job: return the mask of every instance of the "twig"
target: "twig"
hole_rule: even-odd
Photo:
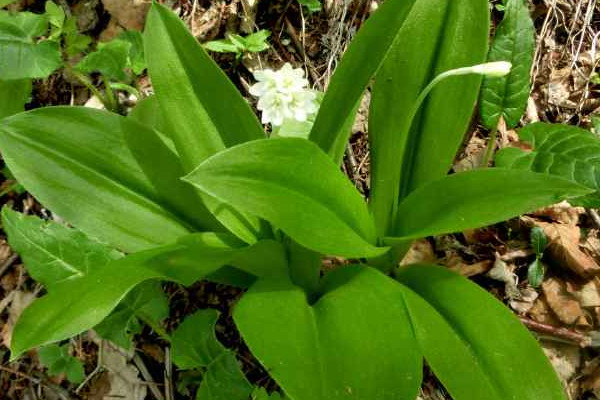
[[[2,276],[6,271],[19,257],[20,256],[16,253],[13,253],[0,267],[0,276]]]
[[[310,61],[306,55],[302,42],[299,38],[296,31],[294,27],[287,17],[285,17],[286,32],[289,34],[296,49],[302,57],[305,62],[307,66],[308,71],[312,79],[315,83],[319,81],[319,77],[312,66]]]
[[[166,400],[173,400],[174,398],[172,379],[172,364],[171,359],[170,348],[166,346],[165,351],[165,374],[164,378],[165,390],[165,396]]]
[[[554,337],[565,340],[570,343],[578,344],[581,347],[586,347],[591,345],[592,341],[590,337],[575,331],[542,323],[523,317],[519,317],[520,321],[531,330]]]
[[[98,350],[97,363],[95,368],[84,380],[75,390],[75,394],[78,394],[96,374],[100,372],[104,369],[103,363],[103,359],[102,357],[104,348],[104,340],[100,340],[98,346]]]
[[[133,357],[133,361],[145,380],[148,385],[153,396],[158,400],[165,400],[157,385],[153,380],[151,375],[148,370],[140,356],[136,353]]]

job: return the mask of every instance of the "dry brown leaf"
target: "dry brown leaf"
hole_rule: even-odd
[[[466,277],[471,277],[480,274],[488,272],[492,268],[493,264],[492,260],[485,260],[472,264],[468,264],[464,262],[455,263],[448,268]]]
[[[543,295],[537,299],[534,303],[532,308],[528,311],[527,315],[533,320],[547,325],[551,325],[556,326],[560,325],[560,322],[548,304]]]
[[[514,265],[509,265],[503,261],[500,257],[498,253],[496,253],[496,258],[494,262],[493,267],[486,275],[491,278],[505,283],[505,289],[506,297],[512,300],[516,299],[520,299],[521,295],[519,290],[517,286],[518,282],[518,276],[514,273],[515,267]]]
[[[585,284],[578,290],[572,293],[579,300],[582,307],[600,307],[600,280],[597,276]]]
[[[600,273],[600,265],[591,257],[581,250],[580,246],[581,234],[579,227],[571,224],[549,223],[530,219],[526,219],[533,221],[534,224],[542,228],[549,240],[549,244],[546,253],[562,267],[570,270],[582,277],[588,278]]]
[[[575,376],[582,363],[581,350],[578,346],[554,342],[543,342],[541,346],[564,385]]]
[[[539,294],[536,290],[531,287],[527,287],[519,291],[521,295],[519,299],[510,300],[509,304],[511,308],[521,314],[524,314],[530,311],[533,307],[535,302],[538,298]]]
[[[147,393],[147,386],[140,380],[139,371],[136,367],[127,361],[132,357],[124,350],[107,341],[104,341],[101,347],[102,351],[100,358],[104,367],[108,371],[106,381],[102,384],[110,386],[110,390],[103,395],[102,399],[106,400],[118,398],[122,398],[132,400],[145,400]],[[95,338],[96,343],[103,339]],[[98,390],[104,393],[105,390]]]
[[[546,301],[554,313],[563,323],[571,325],[579,321],[584,315],[579,303],[573,296],[569,294],[564,283],[557,279],[552,277],[545,280],[542,284],[542,288]]]
[[[114,18],[115,18],[119,25],[128,30],[137,30],[141,31],[144,27],[147,12],[148,12],[151,2],[139,0],[102,0],[105,10]]]
[[[580,207],[574,207],[570,205],[567,201],[564,201],[541,209],[536,211],[534,215],[538,216],[542,216],[551,218],[555,221],[570,225],[578,225],[580,216],[586,212],[584,208]]]
[[[421,239],[414,242],[401,262],[401,265],[406,265],[418,263],[435,263],[437,260],[432,247],[428,240],[424,239]]]
[[[13,292],[12,299],[8,312],[9,314],[6,324],[3,326],[0,334],[2,339],[2,343],[9,349],[11,340],[13,328],[23,311],[35,298],[35,294],[31,292],[26,292],[18,290]]]

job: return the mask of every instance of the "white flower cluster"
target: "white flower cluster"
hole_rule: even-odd
[[[304,78],[304,72],[301,68],[293,69],[289,63],[286,63],[280,70],[274,71],[270,69],[259,70],[253,73],[257,83],[250,87],[250,93],[259,98],[257,107],[262,113],[262,123],[271,123],[275,126],[281,126],[286,119],[294,119],[298,121],[306,121],[308,117],[317,111],[318,107],[316,93],[308,88],[308,80]]]

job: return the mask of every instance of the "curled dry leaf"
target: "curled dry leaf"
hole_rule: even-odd
[[[567,201],[565,201],[540,209],[533,214],[536,216],[548,217],[558,222],[570,225],[578,225],[580,216],[586,212],[583,207],[574,207],[570,205]]]
[[[579,301],[582,307],[600,307],[600,280],[597,276],[582,286],[579,290],[574,292],[573,294]]]
[[[510,300],[509,304],[512,309],[521,314],[524,314],[531,310],[539,296],[539,293],[534,289],[530,287],[526,287],[526,288],[520,291],[521,297],[518,299]]]
[[[492,268],[493,264],[492,260],[484,260],[479,262],[471,264],[468,264],[462,261],[449,266],[449,270],[450,269],[466,277],[470,277],[481,274],[487,272]]]
[[[542,288],[546,301],[554,313],[563,323],[571,325],[574,324],[584,316],[583,312],[579,303],[566,289],[566,285],[562,282],[555,278],[547,278],[542,284]]]
[[[510,266],[501,259],[498,253],[496,253],[496,258],[493,267],[486,275],[491,278],[505,283],[505,287],[506,297],[511,300],[517,299],[521,299],[521,294],[517,286],[518,281],[518,277],[514,272],[515,266],[510,264]]]

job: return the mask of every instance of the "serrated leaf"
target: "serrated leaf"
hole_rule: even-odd
[[[51,292],[56,285],[66,281],[79,279],[104,266],[111,261],[121,257],[119,252],[86,236],[78,230],[69,228],[55,222],[46,221],[34,216],[27,216],[5,207],[2,210],[2,226],[8,236],[10,246],[19,253],[26,266],[28,273],[37,281],[41,283]]]
[[[127,81],[128,77],[125,70],[128,65],[130,51],[132,46],[131,42],[119,39],[115,39],[105,43],[99,43],[96,51],[85,56],[75,67],[79,71],[88,74],[95,72],[100,72],[107,80]]]
[[[238,362],[233,353],[229,350],[225,350],[212,360],[208,366],[204,375],[196,396],[196,400],[247,400],[252,391],[252,387],[246,379],[242,372]]]
[[[183,322],[176,329],[171,336],[171,342],[173,361],[180,370],[199,368],[208,366],[225,348],[220,344],[216,338],[214,330],[219,315],[217,311],[213,309],[201,310],[185,318]]]
[[[532,228],[530,234],[530,241],[531,245],[536,253],[537,257],[541,257],[548,243],[548,239],[545,234],[542,228],[536,226],[536,227]]]
[[[520,170],[527,170],[559,176],[587,187],[596,192],[582,198],[570,201],[574,204],[579,204],[589,207],[600,207],[600,138],[592,133],[577,127],[559,124],[537,123],[527,126],[518,132],[521,141],[531,146],[533,150],[527,151],[516,148],[506,148],[497,153],[495,161],[496,165],[501,167]]]
[[[40,363],[47,368],[50,375],[55,376],[64,373],[69,381],[75,384],[81,383],[84,379],[85,375],[82,363],[76,358],[68,354],[68,344],[60,346],[56,344],[51,344],[41,347],[39,350]]]
[[[2,19],[0,22],[0,79],[7,80],[12,80],[28,78],[45,78],[62,65],[61,57],[58,44],[52,41],[46,40],[35,43],[32,36],[38,33],[39,28],[36,24],[19,26]]]
[[[398,217],[395,228],[396,238],[390,238],[390,243],[409,238],[417,238],[461,231],[465,229],[482,227],[508,219],[566,199],[575,198],[590,192],[588,188],[559,177],[538,173],[497,168],[489,168],[453,174],[422,186],[406,197],[398,207]]]
[[[200,189],[224,202],[252,215],[256,215],[272,223],[304,247],[327,254],[334,254],[351,257],[375,256],[384,253],[388,248],[377,248],[373,224],[365,203],[355,187],[340,171],[330,158],[312,142],[296,138],[277,138],[266,140],[259,140],[239,145],[223,151],[208,159],[184,179]]]
[[[140,75],[147,67],[144,54],[144,48],[143,37],[141,33],[138,31],[127,30],[129,31],[122,32],[117,38],[117,39],[125,41],[131,44],[129,55],[128,65],[136,75]]]
[[[222,39],[220,40],[215,40],[204,43],[203,45],[206,49],[214,52],[227,53],[231,52],[232,53],[236,53],[239,51],[237,46],[228,39]]]
[[[21,80],[10,80],[8,81],[0,80],[0,119],[22,112],[26,103],[28,103],[31,96],[31,79],[23,79]]]
[[[247,248],[244,243],[230,235],[203,233],[181,238],[179,242],[132,254],[110,263],[79,280],[63,282],[46,295],[38,299],[24,311],[14,328],[11,345],[11,358],[14,359],[28,349],[68,338],[92,328],[98,324],[114,310],[119,303],[131,290],[142,282],[155,279],[175,281],[184,285],[189,285],[198,280],[206,278],[226,264],[237,264],[236,259],[247,257],[262,242]]]
[[[252,352],[290,398],[318,400],[351,399],[405,400],[415,398],[421,381],[421,355],[414,338],[398,284],[383,274],[371,268],[356,266],[348,266],[329,273],[321,289],[322,296],[313,304],[309,304],[304,290],[282,280],[259,280],[242,298],[234,310],[234,320],[244,340]]]
[[[504,400],[509,399],[532,400],[567,400],[563,388],[554,370],[535,339],[509,310],[483,289],[461,276],[442,267],[429,265],[416,265],[398,269],[396,277],[408,290],[403,290],[414,333],[429,365],[453,398],[457,400]]]
[[[513,128],[518,124],[527,104],[530,90],[530,71],[532,66],[535,47],[535,28],[529,13],[528,5],[522,0],[507,0],[505,6],[504,20],[498,26],[488,57],[488,62],[501,61],[508,61],[512,63],[512,69],[507,76],[499,78],[486,77],[483,82],[481,94],[480,109],[481,120],[488,129],[495,129],[501,116],[506,123],[508,128]]]
[[[0,126],[0,147],[4,160],[20,183],[45,206],[88,235],[99,239],[120,250],[132,252],[175,241],[179,237],[189,233],[189,226],[162,202],[129,150],[123,138],[122,121],[125,117],[103,111],[80,107],[48,107],[27,112],[3,120]]]
[[[536,288],[542,285],[545,273],[545,266],[538,257],[528,266],[528,280],[530,285]]]
[[[168,301],[158,281],[149,281],[141,284],[132,290],[123,300],[112,313],[93,329],[103,338],[109,340],[121,347],[127,349],[131,348],[133,335],[136,331],[138,325],[137,318],[144,322],[150,322],[154,325],[159,325],[163,319],[167,317],[169,312]]]

